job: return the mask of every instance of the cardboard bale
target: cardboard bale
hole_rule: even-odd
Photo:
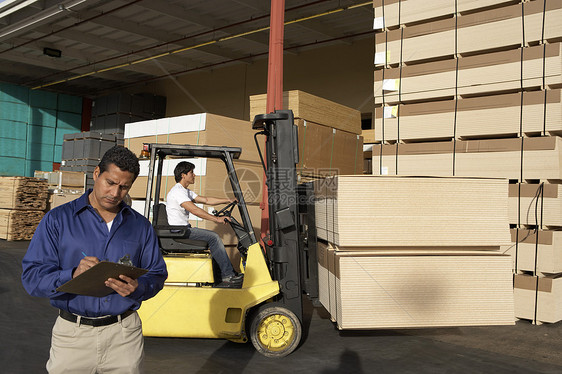
[[[80,197],[83,194],[77,193],[62,193],[58,192],[60,193],[50,193],[49,195],[49,199],[47,205],[47,210],[50,210],[54,208],[74,200]]]
[[[511,233],[513,245],[512,255],[516,257],[516,270],[546,274],[555,274],[562,273],[562,231],[540,230],[533,230],[520,228],[518,229],[511,229]]]
[[[554,323],[559,322],[562,318],[562,276],[550,276],[540,277],[520,274],[516,274],[514,280],[514,293],[515,315],[518,318],[531,320],[539,322]]]
[[[491,6],[498,6],[501,4],[509,4],[513,2],[509,0],[457,0],[455,9],[455,2],[450,0],[443,0],[433,1],[429,3],[423,0],[410,0],[406,1],[392,0],[374,0],[373,4],[375,17],[375,20],[379,19],[376,24],[381,26],[375,29],[386,27],[394,27],[403,24],[417,23],[422,21],[426,22],[432,19],[454,14],[457,12],[463,12],[474,11]]]
[[[417,141],[430,139],[432,140],[445,138],[450,139],[455,136],[455,102],[452,100],[426,103],[404,105],[402,104],[375,108],[375,139],[382,142],[403,140],[404,141]]]
[[[297,119],[294,123],[298,126],[299,160],[297,167],[297,172],[302,175],[325,175],[358,174],[362,173],[362,155],[363,141],[362,136],[335,129],[301,119]]]
[[[259,162],[260,161],[253,137],[255,133],[249,122],[208,113],[195,114],[137,122],[126,124],[124,138],[126,147],[138,155],[142,150],[143,143],[164,143],[219,146],[240,147],[242,151],[239,161]]]
[[[64,171],[58,170],[56,171],[35,171],[34,177],[43,179],[47,180],[48,185],[50,190],[54,189],[61,190],[71,190],[84,191],[85,179],[85,172]]]
[[[295,119],[301,119],[339,130],[359,135],[361,134],[361,115],[359,111],[334,102],[329,100],[312,95],[303,91],[296,90],[292,91],[287,91],[283,93],[283,108],[292,110]],[[256,95],[250,96],[250,121],[253,121],[254,117],[259,114],[265,114],[267,94]]]
[[[449,141],[444,142],[413,143],[409,144],[386,144],[379,147],[381,153],[373,152],[373,175],[407,175],[446,176],[453,176],[453,171],[455,142]]]
[[[337,326],[341,329],[367,329],[490,325],[514,325],[514,313],[511,265],[509,256],[494,253],[478,252],[459,252],[445,253],[429,250],[424,253],[403,250],[399,252],[336,252],[335,276],[337,284]]]
[[[318,200],[315,204],[324,205],[316,210],[318,237],[341,247],[400,247],[405,246],[430,247],[483,247],[498,246],[510,243],[508,216],[508,181],[501,179],[467,178],[400,177],[355,175],[329,178],[315,182],[315,189]],[[357,224],[357,216],[369,223],[369,227]]]
[[[528,89],[546,86],[556,87],[562,83],[562,74],[561,43],[550,44],[469,56],[456,60],[436,61],[401,67],[375,70],[374,75],[375,84],[374,86],[375,104],[392,104],[405,103],[423,100],[448,98],[457,95],[465,96],[472,95],[481,95],[518,90],[522,87]]]
[[[552,184],[548,183],[532,184],[523,183],[521,184],[510,184],[509,187],[509,210],[510,224],[533,226],[541,228],[552,227],[562,227],[562,184]]]

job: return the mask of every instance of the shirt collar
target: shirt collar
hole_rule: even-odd
[[[93,189],[88,189],[82,196],[77,199],[76,198],[76,202],[73,214],[75,215],[79,214],[82,211],[88,208],[88,206],[91,206],[89,202],[89,196]],[[119,205],[120,210],[119,210],[118,214],[120,213],[124,214],[125,212],[129,214],[132,214],[132,208],[128,205],[121,201]]]

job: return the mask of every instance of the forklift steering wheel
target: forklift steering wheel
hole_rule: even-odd
[[[234,200],[236,201],[231,202],[227,205],[217,212],[216,209],[214,212],[213,210],[213,215],[215,215],[217,217],[221,217],[225,216],[230,217],[231,215],[231,213],[234,208],[238,203],[238,201]]]

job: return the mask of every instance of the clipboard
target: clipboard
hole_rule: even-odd
[[[148,270],[132,266],[106,261],[101,261],[83,273],[65,283],[56,289],[56,291],[88,296],[103,297],[110,294],[115,291],[105,285],[105,281],[109,278],[119,279],[119,275],[125,275],[131,278],[136,279],[147,272]]]

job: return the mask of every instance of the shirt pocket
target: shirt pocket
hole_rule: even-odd
[[[141,253],[141,246],[139,242],[127,240],[123,240],[122,245],[122,255],[123,257],[128,256],[134,266],[138,266]]]

